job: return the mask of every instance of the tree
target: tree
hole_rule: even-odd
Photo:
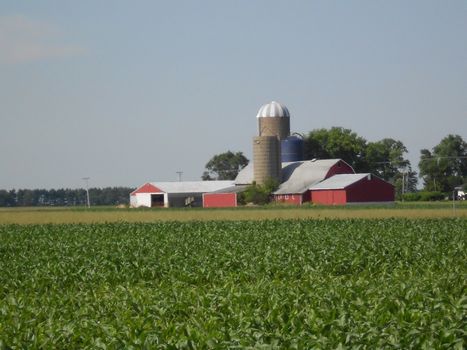
[[[467,181],[467,143],[458,135],[448,135],[437,145],[430,151],[426,149],[421,149],[421,156],[419,164],[420,172],[420,176],[423,178],[425,191],[434,191],[451,192],[455,187],[464,185]]]
[[[60,206],[64,205],[66,206],[85,205],[86,201],[86,191],[83,189],[52,189],[48,190],[44,189],[19,189],[18,191],[14,190],[7,191],[5,190],[0,190],[0,207],[9,206],[9,207],[16,206]],[[135,189],[126,187],[108,187],[106,188],[91,188],[93,205],[107,205],[128,204],[129,200],[129,194]]]
[[[203,180],[234,180],[238,174],[240,170],[244,168],[250,161],[244,156],[242,152],[238,152],[234,153],[230,151],[213,156],[205,166],[206,170],[203,174],[202,177]]]
[[[409,160],[403,157],[406,152],[407,154],[407,149],[402,142],[391,138],[386,138],[376,142],[369,142],[366,147],[366,159],[368,167],[368,171],[395,185],[397,194],[402,194],[402,192],[412,192],[416,190],[417,181],[416,172],[412,171],[411,165]]]
[[[416,173],[412,170],[410,162],[404,157],[407,150],[404,144],[400,141],[389,138],[374,142],[368,142],[351,130],[340,127],[333,127],[330,129],[318,129],[311,131],[305,139],[305,153],[307,159],[316,158],[320,159],[333,158],[338,158],[342,159],[351,165],[356,172],[367,172],[372,173],[393,184],[396,188],[396,193],[401,194],[403,188],[405,192],[416,190],[417,180]]]
[[[319,159],[334,158],[341,158],[354,168],[355,171],[360,172],[368,171],[368,166],[365,158],[366,144],[366,140],[350,130],[340,127],[333,127],[330,129],[317,129],[312,131],[304,138],[305,148],[305,159],[311,159],[315,158]]]
[[[8,191],[6,190],[0,190],[0,207],[11,207],[16,205],[15,198],[16,200],[16,194],[15,190]]]
[[[255,182],[247,187],[245,191],[240,193],[239,198],[239,202],[243,204],[252,203],[261,205],[269,203],[271,199],[271,194],[279,187],[279,183],[276,179],[270,178],[265,181],[264,185],[257,185]]]

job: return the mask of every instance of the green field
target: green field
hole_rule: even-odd
[[[0,225],[0,349],[17,348],[108,348],[155,348],[168,349],[218,348],[222,349],[257,348],[369,348],[456,348],[465,348],[467,321],[467,220],[463,218],[452,219],[387,219],[219,221],[37,225]]]

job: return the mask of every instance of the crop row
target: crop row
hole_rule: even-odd
[[[465,347],[467,303],[467,219],[424,220],[386,220],[306,220],[243,222],[173,222],[146,224],[42,225],[0,225],[0,348],[262,348],[454,348]]]

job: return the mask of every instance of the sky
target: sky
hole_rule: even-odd
[[[338,126],[348,128],[370,141],[392,138],[402,141],[409,150],[407,156],[416,170],[421,148],[431,149],[449,134],[457,134],[467,140],[467,1],[396,0],[300,1],[249,0],[169,1],[90,1],[33,1],[1,0],[0,8],[0,189],[39,188],[84,188],[83,177],[89,177],[90,187],[125,186],[135,187],[149,181],[176,181],[181,170],[183,180],[199,180],[206,164],[213,155],[227,151],[240,151],[252,159],[252,138],[257,132],[256,114],[261,105],[274,100],[287,106],[291,114],[291,131],[305,133],[314,129]]]

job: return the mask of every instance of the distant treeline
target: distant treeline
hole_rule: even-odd
[[[0,207],[43,206],[81,206],[86,205],[86,190],[82,189],[52,189],[48,190],[44,189],[20,189],[18,190],[0,190]],[[135,189],[127,187],[107,187],[105,188],[90,188],[89,191],[91,205],[116,205],[129,203],[129,194]]]

